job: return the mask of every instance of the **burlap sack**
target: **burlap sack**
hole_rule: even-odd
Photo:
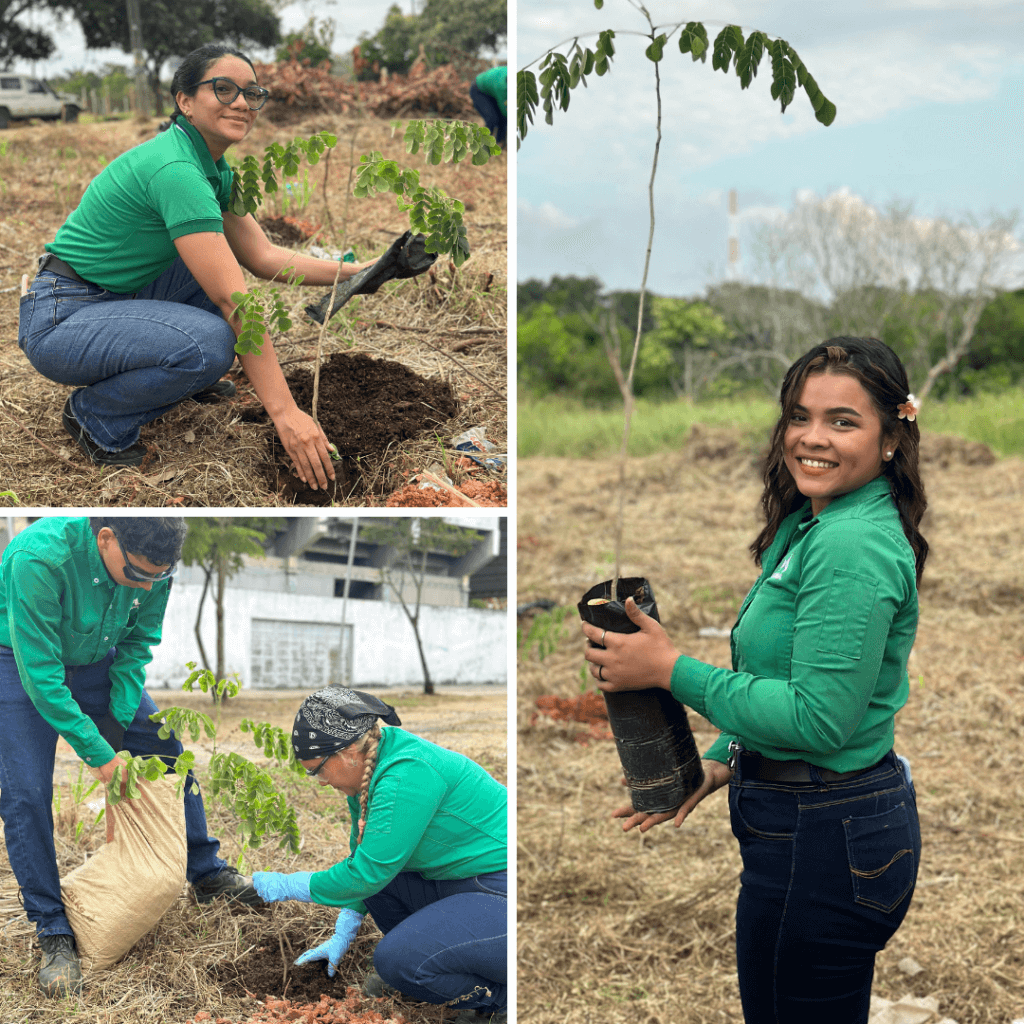
[[[140,797],[107,807],[108,843],[83,865],[61,880],[61,891],[67,917],[74,933],[83,969],[104,970],[121,958],[143,935],[150,931],[175,901],[185,882],[187,853],[183,798],[176,793],[176,776],[151,782],[140,780]]]

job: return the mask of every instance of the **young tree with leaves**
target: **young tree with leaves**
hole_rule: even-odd
[[[420,619],[424,586],[429,577],[431,554],[458,556],[466,554],[479,539],[473,530],[446,523],[440,518],[409,518],[368,520],[359,527],[363,540],[384,546],[379,570],[382,584],[397,598],[413,630],[424,676],[424,694],[434,694],[434,687],[424,650]]]
[[[198,604],[194,630],[204,669],[212,670],[201,637],[202,615],[207,594],[213,584],[216,625],[216,658],[215,675],[217,679],[225,678],[224,637],[224,594],[227,583],[244,565],[244,557],[263,557],[265,540],[277,530],[281,520],[263,517],[197,517],[188,519],[189,528],[182,553],[182,560],[185,565],[198,565],[204,573],[204,586]]]

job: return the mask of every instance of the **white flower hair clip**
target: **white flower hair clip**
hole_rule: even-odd
[[[898,418],[905,418],[910,422],[914,422],[920,411],[920,401],[912,394],[908,394],[906,402],[902,403],[898,406]]]

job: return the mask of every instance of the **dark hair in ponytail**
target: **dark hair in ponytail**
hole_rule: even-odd
[[[826,372],[850,375],[864,387],[880,417],[882,437],[892,438],[896,448],[892,459],[882,464],[906,536],[915,555],[916,581],[920,584],[929,547],[918,528],[927,505],[919,470],[919,450],[920,432],[916,422],[898,418],[898,406],[907,400],[909,385],[905,368],[896,354],[880,340],[872,338],[835,337],[813,348],[794,363],[786,373],[780,393],[781,415],[774,429],[764,475],[765,487],[761,501],[767,524],[750,546],[756,565],[760,567],[763,554],[770,546],[784,518],[799,508],[805,500],[784,462],[784,437],[808,374]]]
[[[179,117],[185,117],[178,107],[176,98],[179,92],[194,96],[200,82],[204,81],[209,70],[218,60],[225,56],[233,56],[242,59],[252,68],[255,76],[255,70],[249,57],[239,50],[222,44],[210,43],[191,51],[183,60],[173,77],[170,90],[174,108],[166,125],[167,128]],[[162,124],[161,129],[166,126]]]

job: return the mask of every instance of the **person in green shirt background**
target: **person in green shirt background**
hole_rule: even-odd
[[[736,919],[738,976],[745,1024],[822,1019],[838,1024],[867,1022],[875,956],[903,921],[916,884],[922,842],[909,764],[893,751],[894,718],[909,696],[907,664],[918,624],[918,590],[929,547],[917,528],[927,506],[918,466],[919,427],[905,369],[893,351],[876,339],[838,337],[814,347],[789,368],[780,391],[781,416],[773,431],[761,504],[767,523],[750,547],[761,574],[744,600],[731,633],[732,671],[711,666],[679,653],[662,627],[628,599],[625,610],[640,632],[611,634],[584,622],[590,672],[605,692],[661,687],[712,722],[722,733],[703,758],[704,784],[674,812],[648,814],[620,807],[623,828],[644,831],[673,817],[677,828],[700,801],[728,783],[733,834],[739,839],[743,867]]]
[[[52,381],[77,387],[63,407],[63,425],[93,462],[100,465],[138,465],[148,454],[139,429],[189,397],[205,403],[235,394],[234,384],[221,379],[235,360],[234,344],[242,326],[231,295],[248,290],[241,267],[260,278],[282,282],[299,273],[305,285],[332,285],[340,264],[272,245],[251,213],[241,218],[228,210],[233,173],[223,154],[249,134],[269,93],[258,85],[252,63],[241,51],[210,43],[187,55],[174,75],[171,90],[175,105],[169,130],[115,158],[91,183],[40,259],[40,270],[20,304],[19,345],[36,370]],[[263,335],[261,352],[238,357],[301,479],[316,490],[335,477],[328,441],[318,424],[294,403],[269,335]],[[340,277],[344,280],[373,263],[341,263]]]
[[[507,1019],[507,790],[472,760],[398,728],[381,729],[378,718],[391,727],[402,724],[394,708],[368,693],[332,686],[307,696],[298,710],[291,736],[295,755],[310,777],[347,795],[351,825],[348,856],[325,872],[254,872],[254,889],[265,901],[296,900],[340,907],[335,932],[327,941],[297,958],[297,966],[323,959],[332,978],[368,911],[384,935],[374,951],[374,970],[364,982],[362,991],[375,997],[395,993],[423,1002],[454,1005],[460,1011],[453,1024],[501,1023]]]
[[[38,981],[48,996],[62,996],[82,990],[82,973],[74,938],[62,901],[53,832],[52,795],[57,737],[63,737],[96,777],[109,784],[122,760],[116,752],[160,756],[171,766],[183,748],[176,738],[159,739],[159,725],[148,719],[158,709],[144,689],[146,669],[160,636],[172,578],[186,535],[185,519],[169,517],[45,518],[35,521],[11,540],[0,559],[0,808],[8,857],[29,919],[35,923],[43,958]],[[186,876],[199,903],[222,897],[262,906],[250,880],[217,856],[219,842],[208,835],[202,796],[192,791],[190,772],[184,798],[187,851]]]
[[[505,147],[507,131],[507,66],[502,65],[480,73],[470,87],[470,95],[475,107],[484,120],[485,126],[501,146]]]

